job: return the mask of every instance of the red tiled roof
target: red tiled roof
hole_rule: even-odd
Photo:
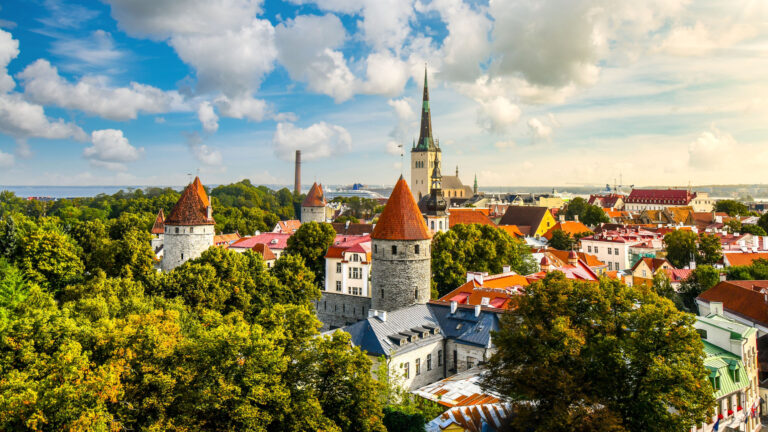
[[[686,190],[682,189],[634,189],[625,200],[626,204],[648,203],[657,204],[667,204],[688,205],[689,203],[696,195],[695,193],[690,193]]]
[[[752,262],[758,259],[768,259],[768,252],[760,253],[745,253],[737,252],[735,253],[724,253],[724,261],[727,261],[728,266],[748,266],[752,264]]]
[[[580,222],[572,221],[564,221],[562,222],[558,222],[543,235],[546,239],[550,240],[555,230],[559,229],[572,236],[578,234],[592,232],[587,226]]]
[[[300,228],[301,224],[300,220],[287,220],[283,221],[279,221],[275,229],[275,232],[293,233]]]
[[[612,194],[593,194],[589,196],[588,203],[590,204],[597,205],[601,207],[614,208],[619,199],[623,199],[626,197],[623,195],[610,193]]]
[[[608,265],[599,260],[595,255],[582,252],[576,252],[578,259],[582,261],[591,268],[600,267],[604,267]],[[551,248],[549,248],[544,251],[554,257],[564,264],[567,264],[568,262],[569,251],[563,251]]]
[[[345,235],[337,234],[332,245],[331,245],[326,253],[325,258],[335,258],[342,259],[344,252],[351,252],[366,253],[367,258],[370,254],[370,249],[371,235]],[[361,250],[352,250],[355,246],[364,245]]]
[[[242,237],[237,233],[230,234],[223,234],[214,236],[214,245],[220,246],[224,245],[228,245],[240,239]]]
[[[215,224],[213,217],[207,218],[207,211],[210,204],[208,197],[198,177],[196,177],[192,183],[186,187],[165,222],[166,225],[211,225]]]
[[[431,238],[431,235],[406,182],[401,176],[394,188],[375,226],[372,234],[372,238],[386,240],[423,240]]]
[[[269,261],[277,259],[275,255],[268,246],[262,243],[257,243],[250,249],[255,252],[261,254],[264,260],[265,261]]]
[[[449,218],[449,228],[451,228],[457,224],[479,224],[483,225],[496,226],[494,222],[482,210],[484,209],[473,209],[450,209]]]
[[[499,225],[498,228],[503,230],[506,232],[510,235],[517,238],[521,238],[525,236],[521,231],[516,225]]]
[[[230,245],[230,248],[238,248],[251,249],[255,244],[262,243],[268,245],[271,250],[284,250],[287,246],[287,240],[293,233],[263,233],[258,235],[250,237],[244,237]]]
[[[762,288],[768,288],[768,281],[764,280],[753,280],[749,281],[723,281],[698,296],[696,300],[701,300],[707,302],[722,302],[724,309],[741,316],[760,323],[763,325],[768,325],[768,303],[765,302],[764,295],[759,292]]]
[[[632,268],[632,272],[639,266],[641,262],[645,262],[648,267],[653,274],[659,269],[666,263],[671,267],[675,267],[665,259],[645,257],[640,260],[638,260]]]
[[[165,221],[163,209],[161,208],[158,213],[155,221],[151,230],[152,235],[153,234],[163,234],[164,232],[164,219]]]
[[[448,302],[455,301],[460,304],[475,305],[481,305],[483,298],[489,298],[489,303],[487,306],[499,309],[511,309],[515,307],[514,300],[515,296],[522,293],[521,288],[529,285],[528,280],[523,276],[516,274],[499,274],[499,275],[484,276],[483,285],[474,279],[467,282],[437,300],[439,302]]]
[[[302,203],[302,207],[325,207],[326,203],[321,185],[315,182],[312,186],[307,195]]]
[[[665,269],[664,271],[667,275],[671,282],[681,282],[688,278],[693,270],[689,269],[676,269]]]

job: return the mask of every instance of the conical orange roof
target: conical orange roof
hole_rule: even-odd
[[[324,198],[324,194],[322,188],[322,186],[315,182],[312,186],[302,204],[303,207],[326,207],[326,202]]]
[[[429,231],[420,211],[405,180],[401,176],[394,188],[380,217],[374,228],[371,236],[373,239],[392,240],[423,240],[431,238]]]
[[[186,187],[165,222],[168,225],[211,225],[215,224],[213,217],[208,218],[208,209],[210,202],[208,197],[198,177],[196,177],[194,181]]]
[[[163,210],[162,207],[159,211],[155,221],[151,230],[152,235],[153,234],[163,234],[164,232],[164,223],[165,219]]]

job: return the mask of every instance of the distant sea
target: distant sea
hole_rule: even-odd
[[[132,191],[136,189],[143,189],[147,186],[6,186],[0,185],[0,191],[6,190],[13,192],[20,197],[39,197],[62,198],[89,197],[93,197],[100,194],[112,195],[121,190],[128,191]],[[181,189],[178,186],[173,189]]]

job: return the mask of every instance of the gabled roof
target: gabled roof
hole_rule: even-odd
[[[764,295],[759,292],[762,288],[768,288],[768,280],[752,280],[750,281],[724,281],[717,284],[713,287],[699,295],[696,299],[708,303],[713,302],[722,302],[724,310],[759,323],[768,327],[768,303],[764,300]]]
[[[213,217],[208,218],[207,214],[210,203],[209,199],[198,177],[196,177],[192,183],[185,188],[170,214],[165,220],[165,225],[211,225],[215,224]]]
[[[578,258],[591,268],[607,267],[607,264],[599,260],[596,255],[586,253],[577,251],[576,253]],[[544,251],[564,264],[568,264],[568,259],[569,251],[564,251],[552,248],[548,248]]]
[[[749,253],[736,252],[732,253],[723,253],[723,259],[727,266],[748,266],[752,264],[754,260],[763,259],[768,259],[768,252],[758,253]]]
[[[227,246],[240,239],[242,237],[237,233],[232,233],[230,234],[222,234],[214,236],[214,245],[219,246]]]
[[[671,282],[681,282],[688,278],[693,270],[689,269],[676,269],[665,269],[664,271]]]
[[[164,232],[164,223],[165,219],[163,209],[161,208],[158,213],[155,221],[151,230],[152,235],[153,234],[163,234]]]
[[[431,238],[428,228],[405,180],[401,176],[394,188],[373,230],[372,239],[389,240],[425,240]]]
[[[572,221],[565,221],[561,222],[558,222],[542,236],[550,240],[554,232],[554,231],[559,229],[572,236],[579,234],[592,232],[587,226],[580,222]]]
[[[326,202],[324,198],[324,194],[322,189],[322,185],[315,182],[310,189],[307,195],[302,203],[302,207],[326,207]]]
[[[655,258],[645,257],[635,263],[631,270],[634,272],[639,266],[642,261],[648,266],[652,273],[654,273],[659,269],[665,264],[674,269],[674,266],[665,259],[659,258]]]
[[[500,309],[509,309],[514,308],[514,297],[522,293],[521,289],[529,284],[528,280],[524,277],[515,273],[504,274],[485,276],[482,284],[475,279],[468,281],[457,288],[438,299],[437,302],[444,302],[448,303],[455,301],[460,304],[473,305],[483,305],[483,299],[486,298],[488,302],[484,306]]]
[[[344,235],[359,235],[372,234],[374,225],[366,223],[332,223],[332,227],[333,227],[337,234]]]
[[[683,189],[633,189],[624,201],[627,204],[642,203],[676,205],[688,205],[691,200],[695,198],[696,194]]]
[[[451,376],[425,386],[413,391],[413,393],[424,398],[435,402],[447,407],[481,405],[502,402],[504,397],[488,389],[484,389],[481,385],[482,373],[480,367],[474,367],[463,372]]]
[[[513,225],[499,225],[498,228],[503,230],[509,234],[509,235],[514,237],[516,238],[520,238],[525,236],[522,232],[520,228],[517,227],[519,226]]]
[[[450,228],[458,224],[480,224],[482,225],[497,226],[487,215],[487,208],[485,212],[480,209],[477,210],[469,208],[467,209],[451,209],[449,215],[449,228]]]
[[[283,221],[278,221],[278,222],[273,232],[277,232],[292,233],[296,231],[300,228],[301,224],[300,220],[287,220]]]
[[[257,243],[250,249],[259,254],[263,256],[262,257],[264,261],[269,261],[277,259],[275,255],[271,250],[266,244],[262,243]]]
[[[287,246],[287,240],[294,234],[290,233],[263,233],[255,236],[245,237],[240,239],[230,245],[230,248],[241,249],[251,249],[255,244],[262,243],[268,245],[271,250],[284,250]]]
[[[522,227],[526,226],[530,227],[529,230],[536,230],[540,225],[542,220],[548,212],[548,207],[524,206],[509,206],[507,210],[500,220],[499,225],[517,225],[524,234],[530,235],[530,233],[525,232]]]

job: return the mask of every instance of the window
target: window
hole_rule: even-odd
[[[407,362],[403,364],[404,374],[404,378],[408,379],[410,375],[410,372],[409,363]]]
[[[190,228],[190,233],[193,233],[193,229],[195,228],[191,227]]]
[[[414,292],[414,299],[417,300],[418,298],[418,289],[415,289]]]
[[[392,251],[392,255],[397,255],[397,246],[395,245],[394,244],[391,248]]]
[[[341,292],[342,290],[342,285],[341,281],[336,281],[336,290],[337,292]]]
[[[434,232],[435,228],[435,222],[433,219],[431,222],[430,220],[431,230],[433,230]]]
[[[340,263],[336,263],[336,273],[341,273],[342,271],[342,264]]]
[[[350,267],[349,270],[349,278],[352,279],[362,279],[362,269],[355,267]]]
[[[177,226],[175,229],[175,233],[178,234],[179,233],[179,229]]]
[[[467,365],[467,369],[471,369],[474,365],[475,359],[472,357],[467,356],[466,361]]]
[[[439,229],[442,230],[443,228],[443,221],[439,221]]]
[[[185,254],[181,253],[181,260],[184,260],[184,255]]]
[[[612,263],[610,262],[608,262],[608,270],[612,270]]]
[[[418,255],[420,251],[420,247],[419,245],[415,245],[414,248],[414,253]],[[434,225],[434,220],[433,223]]]
[[[619,254],[619,250],[618,248],[614,248],[614,254],[617,255]]]
[[[453,369],[455,369],[457,368],[458,360],[457,352],[455,349],[453,352]]]
[[[432,369],[432,358],[431,354],[428,354],[426,358],[426,365],[427,371],[431,371]]]
[[[377,253],[378,251],[378,249],[377,245],[374,245],[374,253]]]
[[[597,253],[598,253],[598,246],[595,246],[594,248],[594,252]]]
[[[587,248],[589,253],[593,252],[592,251],[592,246],[588,246]]]
[[[382,299],[386,296],[384,296],[384,291],[382,288],[380,291],[380,296]]]
[[[642,270],[642,277],[644,277],[644,278],[647,276],[646,272],[647,274],[646,270]]]
[[[612,249],[610,248],[608,248],[608,254],[611,255],[612,253]]]
[[[443,360],[443,352],[444,351],[440,350],[438,352],[438,366],[442,366]]]
[[[614,265],[614,269],[618,271],[619,270],[620,270],[619,262],[615,262]]]
[[[415,361],[415,375],[420,375],[421,369],[421,364],[420,359],[417,358]]]

